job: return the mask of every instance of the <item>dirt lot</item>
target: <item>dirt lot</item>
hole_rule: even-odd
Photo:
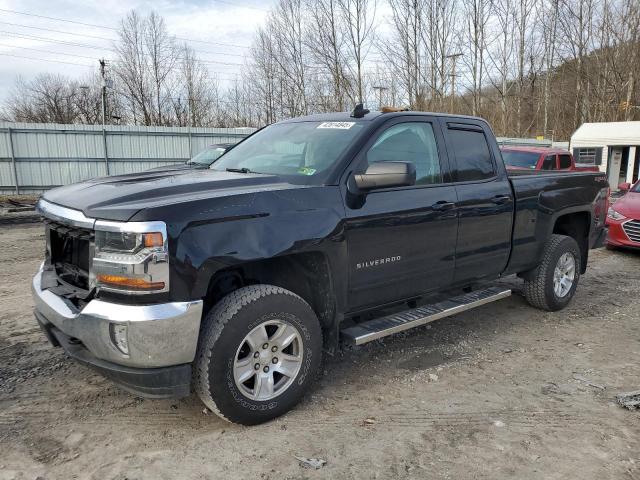
[[[42,228],[36,225],[0,226],[0,479],[71,478],[117,479],[198,478],[302,479],[339,478],[610,479],[640,479],[640,411],[628,411],[614,404],[615,393],[640,389],[640,254],[599,250],[595,254],[571,307],[559,313],[546,313],[531,309],[518,294],[503,301],[329,358],[317,387],[297,409],[275,422],[252,428],[231,425],[206,412],[196,397],[180,401],[140,400],[120,391],[103,378],[65,358],[61,350],[50,347],[32,319],[29,280],[41,260],[43,248]],[[294,456],[323,458],[328,463],[319,470],[304,469]]]

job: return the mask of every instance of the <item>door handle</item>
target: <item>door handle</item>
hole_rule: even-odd
[[[438,201],[431,206],[432,209],[436,211],[442,211],[451,210],[456,207],[454,202],[442,201]]]
[[[493,197],[492,196],[491,200],[493,203],[501,205],[506,203],[510,201],[511,197],[508,195],[497,195]]]

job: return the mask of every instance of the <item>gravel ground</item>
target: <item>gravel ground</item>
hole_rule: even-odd
[[[195,397],[177,401],[141,400],[121,391],[106,380],[65,357],[61,350],[50,347],[33,320],[29,284],[43,254],[43,230],[39,225],[0,226],[0,479],[120,479],[157,478],[345,479],[356,478],[467,479],[640,479],[640,411],[629,411],[615,404],[616,393],[640,389],[640,297],[640,253],[596,250],[572,304],[562,312],[548,313],[529,308],[520,295],[328,358],[317,386],[295,410],[270,424],[254,427],[232,426],[208,412]],[[323,458],[328,463],[318,470],[304,468],[295,457]],[[510,281],[518,289],[519,280]]]

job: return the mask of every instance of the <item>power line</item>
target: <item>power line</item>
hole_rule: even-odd
[[[57,21],[85,26],[105,29],[113,31],[118,31],[118,28],[82,22],[57,17],[53,17],[42,15],[0,8],[0,11],[10,13]],[[231,47],[242,48],[250,48],[249,46],[220,42],[214,42],[175,36],[176,39],[191,42],[201,43]]]
[[[82,44],[74,42],[70,42],[65,40],[59,40],[51,38],[45,37],[40,37],[35,35],[5,31],[0,30],[0,33],[21,38],[41,41],[66,45],[78,47],[82,48],[97,49],[102,49],[111,50],[110,48],[93,45]]]
[[[70,23],[92,27],[113,30],[117,30],[116,28],[93,24],[76,21],[69,20],[55,17],[51,17],[43,15],[24,12],[0,8],[0,11],[16,14],[34,17],[45,19]]]
[[[0,21],[0,24],[2,24],[22,28],[34,29],[39,30],[70,35],[79,36],[96,39],[110,41],[115,41],[115,39],[107,37],[95,36],[96,35],[83,34],[72,32],[56,30],[47,28],[27,25],[20,24],[9,22]]]
[[[22,56],[5,53],[0,53],[0,55],[22,59],[50,62],[64,64],[81,66],[89,68],[94,68],[90,65],[63,61],[61,61],[39,58]]]
[[[104,50],[116,53],[119,53],[116,49],[109,47],[104,47],[60,40],[55,39],[48,37],[43,37],[27,34],[4,31],[0,31],[0,33],[21,38],[36,40],[64,45],[90,49],[95,50]],[[203,59],[198,59],[199,62],[207,64],[212,64],[230,66],[244,66],[244,63],[223,62]],[[177,57],[178,60],[184,60],[184,57]]]
[[[113,42],[117,42],[118,40],[113,38],[96,36],[87,34],[83,34],[72,32],[57,30],[41,27],[20,24],[8,22],[4,22],[0,21],[0,25],[1,24],[22,28],[34,29],[44,31],[63,34],[89,38],[103,40]],[[246,56],[243,54],[235,54],[231,53],[219,52],[206,51],[194,49],[194,52],[203,54],[208,55],[216,55],[229,56],[240,57],[244,58]]]
[[[4,47],[21,49],[44,53],[74,57],[86,59],[95,60],[95,57],[76,54],[65,53],[39,49],[28,47],[16,46],[14,45],[0,44],[0,46]]]
[[[61,55],[84,59],[95,60],[95,58],[93,57],[82,55],[65,53],[39,49],[34,48],[0,44],[0,46],[22,49],[31,51],[56,55]],[[223,72],[215,72],[209,71],[209,73],[223,80],[235,80],[237,77],[232,74],[228,77],[223,77]],[[61,61],[45,60],[43,61],[52,61],[56,63],[67,63],[73,65],[77,65],[89,67],[90,65]],[[18,58],[31,59],[33,57],[28,57],[9,54],[4,54],[2,55],[14,56]],[[180,71],[179,67],[173,67],[169,70],[176,71]],[[117,64],[118,62],[109,59],[109,63]]]

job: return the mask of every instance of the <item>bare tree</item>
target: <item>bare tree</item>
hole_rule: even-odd
[[[538,6],[538,0],[517,0],[515,11],[517,42],[516,46],[517,64],[516,121],[516,134],[520,137],[523,133],[523,116],[522,107],[525,94],[525,81],[527,76],[534,73],[533,68],[527,73],[526,66],[534,67],[534,61],[535,37],[533,29],[533,19],[535,19],[535,10]]]
[[[478,115],[480,110],[482,90],[484,84],[485,66],[485,52],[487,48],[487,29],[490,16],[489,0],[463,0],[463,15],[466,19],[466,26],[463,38],[464,40],[462,49],[465,54],[462,59],[466,65],[469,72],[472,101],[471,103],[473,115]]]
[[[153,86],[155,103],[154,108],[154,124],[163,125],[163,112],[168,109],[172,96],[171,74],[178,61],[178,50],[176,46],[175,39],[168,34],[164,21],[157,13],[151,12],[144,22],[144,33],[145,63],[147,71],[151,74]],[[193,59],[193,53],[190,58]]]
[[[118,40],[115,44],[117,59],[113,67],[120,88],[118,93],[125,98],[124,104],[128,106],[129,113],[135,123],[141,123],[145,125],[159,125],[171,123],[165,117],[171,108],[175,84],[175,73],[178,68],[178,49],[174,38],[168,35],[163,19],[153,12],[146,18],[141,18],[137,11],[132,11],[123,20],[118,31]]]
[[[417,109],[427,109],[427,94],[425,87],[431,77],[428,73],[423,71],[426,54],[425,41],[426,34],[423,16],[424,0],[390,0],[392,16],[390,21],[392,29],[392,42],[384,42],[379,48],[384,54],[387,63],[392,66],[394,71],[398,73],[400,82],[406,94],[408,104]]]
[[[561,45],[565,54],[565,60],[571,60],[573,66],[572,71],[575,81],[573,127],[576,128],[588,118],[589,101],[585,91],[586,81],[585,58],[592,46],[594,26],[593,20],[596,0],[560,0],[559,21],[565,42]]]
[[[544,75],[543,112],[543,124],[542,128],[543,136],[547,136],[549,128],[550,98],[551,90],[551,81],[556,59],[558,18],[559,6],[559,0],[551,0],[542,7],[542,35],[544,47],[544,62],[545,70]]]
[[[454,75],[453,64],[456,60],[452,55],[458,52],[459,44],[454,40],[458,36],[457,25],[458,13],[457,6],[454,0],[427,0],[425,6],[426,17],[425,21],[428,26],[425,33],[426,56],[429,63],[431,94],[433,108],[445,110],[445,96],[450,75]],[[455,96],[453,90],[450,95]]]
[[[120,86],[119,94],[124,98],[124,104],[133,123],[152,124],[152,114],[150,110],[150,89],[148,73],[146,69],[146,62],[144,44],[144,21],[137,12],[132,11],[122,20],[118,34],[119,39],[115,46],[118,58],[115,71],[116,77]]]
[[[364,102],[364,63],[372,43],[375,32],[375,18],[376,14],[377,0],[337,0],[349,41],[350,56],[348,65],[355,79],[355,93],[356,97],[354,100],[361,103]]]
[[[346,83],[345,64],[345,54],[344,50],[346,41],[344,33],[344,19],[340,16],[338,0],[307,0],[306,8],[310,18],[307,31],[305,44],[309,51],[314,62],[327,72],[331,80],[331,90],[329,94],[324,96],[328,100],[325,107],[327,110],[332,108],[342,111],[345,107],[345,91],[348,87]]]
[[[97,78],[89,78],[84,81],[72,80],[61,75],[41,74],[29,81],[19,77],[7,102],[5,116],[15,121],[39,123],[83,123],[94,124],[99,122],[101,117],[100,94]]]
[[[197,58],[193,49],[185,43],[181,51],[181,57],[179,63],[180,72],[179,85],[176,89],[179,96],[172,99],[178,125],[185,125],[196,126],[214,123],[217,109],[216,101],[218,89],[216,80],[210,78],[207,70]]]

